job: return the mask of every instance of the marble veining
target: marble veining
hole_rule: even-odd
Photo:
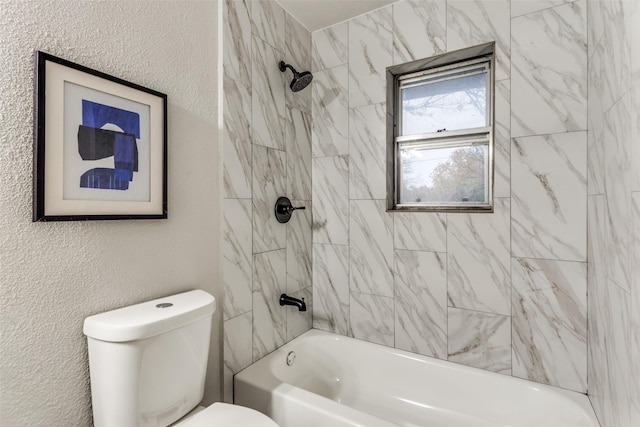
[[[251,90],[225,75],[223,82],[224,98],[224,109],[223,113],[225,145],[223,165],[224,173],[224,196],[228,198],[251,198],[252,190],[251,177],[252,173],[251,164]]]
[[[419,0],[407,0],[393,3],[393,64],[399,64],[444,53],[446,49],[446,0],[423,1]]]
[[[313,185],[312,189],[313,211],[313,243],[349,244],[349,204],[348,185],[349,167],[348,156],[320,157],[312,160],[312,177]]]
[[[511,339],[510,316],[493,314],[453,308],[448,309],[448,360],[454,362],[495,372],[507,374],[511,374]]]
[[[225,199],[223,202],[224,230],[223,251],[224,255],[223,262],[223,278],[225,294],[223,310],[225,320],[246,312],[252,310],[252,276],[253,272],[252,261],[252,205],[250,199]]]
[[[286,189],[285,152],[255,145],[254,144],[253,152],[253,252],[257,253],[286,247],[286,227],[277,221],[273,212],[275,202],[279,196],[283,195]]]
[[[605,148],[604,139],[604,121],[603,102],[602,102],[604,90],[604,70],[603,63],[606,57],[603,45],[600,43],[597,48],[591,48],[593,51],[588,63],[588,176],[588,195],[604,194],[604,152]]]
[[[362,339],[367,341],[389,346],[393,347],[394,343],[394,298],[351,292],[350,319],[351,330],[354,338]]]
[[[286,249],[272,251],[254,254],[253,306],[253,362],[269,353],[285,343],[286,333],[286,312],[279,304],[279,295],[286,291],[285,285],[286,281]]]
[[[386,212],[386,202],[382,200],[350,200],[350,207],[349,239],[350,247],[350,290],[388,297],[394,297],[393,282],[393,216]]]
[[[252,33],[270,45],[275,48],[282,49],[285,43],[285,14],[284,10],[277,2],[269,0],[251,0]]]
[[[312,69],[314,72],[323,70],[346,64],[348,60],[348,23],[344,22],[326,28],[313,33],[312,42]]]
[[[496,41],[495,55],[496,61],[495,79],[498,81],[511,78],[510,63],[511,53],[509,36],[510,22],[510,0],[480,0],[476,1],[460,0],[447,0],[447,51],[451,51],[485,43]]]
[[[513,18],[511,40],[512,58],[512,121],[511,126],[512,136],[519,136],[585,130],[587,126],[587,79],[586,0],[579,0],[574,2]]]
[[[586,261],[586,132],[569,133],[518,138],[513,139],[511,154],[511,200],[511,248],[513,256],[580,261]]]
[[[288,342],[312,328],[313,306],[313,291],[311,286],[288,294],[296,298],[304,300],[307,307],[307,311],[301,312],[297,308],[290,306],[285,307],[286,316],[286,341]]]
[[[338,66],[338,67],[315,73],[312,83],[312,106],[313,110],[312,133],[312,157],[318,157],[348,154],[348,65]]]
[[[393,53],[392,18],[392,7],[388,6],[353,19],[348,22],[349,74],[349,107],[353,108],[370,104],[384,102],[386,98],[386,67],[392,63]]]
[[[306,288],[312,284],[312,231],[311,227],[312,217],[311,201],[292,200],[293,206],[305,206],[305,210],[296,210],[287,224],[286,242],[287,272],[286,288],[288,293],[294,293]]]
[[[314,301],[313,312],[313,327],[324,330],[349,336],[350,332],[349,319],[349,306],[350,302],[349,289],[349,246],[338,245],[313,244],[313,297]]]
[[[450,215],[447,228],[448,256],[448,294],[449,306],[506,315],[511,315],[510,234],[509,230],[510,218],[510,200],[495,198],[494,203],[494,213],[490,215],[466,214]]]
[[[294,108],[287,108],[287,126],[285,130],[287,173],[287,193],[291,199],[311,200],[311,171],[312,167],[311,156],[311,119],[310,115]]]
[[[253,361],[252,356],[253,352],[252,347],[252,312],[248,312],[225,321],[223,325],[224,331],[224,341],[223,345],[224,359],[224,367],[223,371],[224,385],[224,394],[225,398],[233,399],[233,375],[250,365]]]
[[[281,59],[281,53],[257,37],[253,37],[252,88],[252,142],[259,145],[284,150],[284,131],[286,119],[285,104],[285,74],[279,70],[278,64]]]
[[[395,250],[395,347],[424,355],[446,359],[447,355],[447,281],[446,254],[442,253],[401,250]]]
[[[586,263],[549,260],[514,258],[512,262],[513,346],[513,375],[516,376],[566,388],[583,393],[587,390],[586,376],[587,358],[587,320],[586,316],[587,272]]]
[[[281,59],[293,65],[296,70],[300,72],[311,70],[311,36],[309,32],[290,15],[286,13],[285,20],[285,57]],[[298,92],[294,92],[288,89],[292,75],[288,70],[285,73],[287,83],[285,93],[287,105],[296,108],[309,114],[311,113],[311,104],[312,90],[310,86]]]
[[[511,120],[510,107],[511,92],[510,87],[510,80],[503,80],[495,83],[495,108],[494,139],[494,188],[493,193],[494,197],[510,197],[511,165],[510,161],[511,151],[511,143],[510,120]]]
[[[511,0],[511,16],[515,17],[547,9],[567,3],[571,2],[576,0]]]
[[[604,141],[606,145],[604,150],[605,176],[604,184],[606,196],[607,226],[607,252],[606,273],[609,280],[628,292],[630,291],[630,272],[628,250],[630,246],[630,235],[627,227],[631,222],[631,206],[630,202],[631,184],[631,136],[630,95],[628,94],[623,97],[610,109],[604,114]]]
[[[418,250],[440,252],[447,252],[446,237],[447,215],[438,213],[394,213],[394,245],[396,249],[401,249]]]
[[[226,42],[223,54],[224,74],[229,77],[246,86],[251,86],[251,30],[250,7],[245,0],[225,0],[224,5],[224,11],[225,15],[224,24],[224,38]]]
[[[382,103],[355,108],[349,110],[349,154],[350,158],[349,177],[349,198],[354,199],[384,199],[386,195],[386,136],[385,125],[386,105]]]

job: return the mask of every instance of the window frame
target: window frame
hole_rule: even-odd
[[[492,42],[386,68],[387,70],[387,211],[454,212],[493,212],[494,152],[495,46],[495,42]],[[419,81],[430,75],[436,76],[441,73],[445,77],[460,70],[478,68],[478,64],[485,64],[486,83],[487,99],[487,126],[448,131],[444,130],[430,133],[407,135],[400,135],[402,124],[401,83],[408,81]],[[413,145],[431,148],[439,148],[449,146],[469,147],[475,145],[487,146],[485,166],[488,170],[485,175],[486,202],[474,202],[400,203],[401,170],[400,165],[401,145]],[[477,144],[468,144],[475,140]]]

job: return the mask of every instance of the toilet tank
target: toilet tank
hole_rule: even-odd
[[[196,406],[202,398],[207,365],[212,316],[215,310],[215,298],[202,290],[195,290],[87,317],[83,329],[88,341],[89,358],[93,412],[95,427],[150,427],[167,426],[183,416]]]

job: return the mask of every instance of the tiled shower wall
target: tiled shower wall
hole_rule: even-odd
[[[586,393],[587,387],[587,1],[431,0],[404,0],[312,34],[313,104],[312,136],[313,264],[314,327],[427,355]],[[496,40],[495,213],[489,214],[386,213],[385,209],[385,67],[483,43]]]
[[[588,70],[589,89],[588,188],[588,248],[589,344],[588,373],[589,395],[602,425],[608,427],[640,426],[640,79],[640,1],[589,1],[589,51]]]
[[[291,72],[281,73],[277,64],[282,59],[301,71],[311,69],[311,34],[272,1],[224,0],[224,107],[224,205],[223,275],[225,295],[223,306],[224,318],[224,399],[230,401],[232,397],[232,375],[311,327],[311,234],[311,87],[294,94],[289,89]],[[306,206],[306,210],[296,210],[288,224],[278,224],[273,213],[275,201],[280,196],[288,196],[295,206]],[[298,312],[294,307],[282,307],[277,303],[282,292],[307,300],[308,312]]]

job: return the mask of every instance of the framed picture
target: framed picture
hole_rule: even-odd
[[[39,51],[36,54],[34,165],[33,188],[33,221],[98,220],[125,219],[154,219],[167,218],[167,95]]]

